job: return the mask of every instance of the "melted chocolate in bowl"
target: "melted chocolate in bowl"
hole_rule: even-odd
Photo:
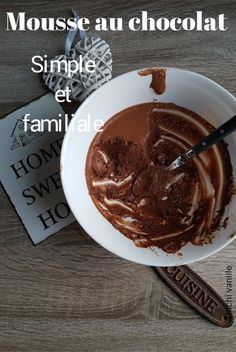
[[[139,247],[147,247],[156,246],[170,253],[174,253],[189,242],[195,245],[200,245],[211,242],[214,236],[214,231],[220,226],[225,207],[231,200],[233,189],[232,168],[226,143],[220,142],[174,171],[168,171],[166,167],[179,155],[210,133],[215,128],[197,114],[189,110],[170,103],[145,103],[130,107],[120,112],[107,121],[102,132],[98,132],[91,144],[87,157],[86,166],[86,179],[90,195],[97,208],[110,223]]]

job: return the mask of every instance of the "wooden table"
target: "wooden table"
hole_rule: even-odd
[[[2,352],[24,351],[31,352],[54,352],[89,351],[114,352],[199,351],[218,351],[231,352],[236,348],[235,325],[229,329],[218,328],[205,321],[189,308],[162,283],[150,268],[138,265],[119,258],[103,249],[90,238],[76,222],[37,246],[33,246],[6,195],[1,188],[0,197],[0,348]],[[225,32],[133,32],[129,31],[117,32],[104,32],[100,35],[110,44],[113,53],[114,63],[113,68],[114,76],[138,68],[156,65],[171,66],[193,70],[214,80],[236,95],[235,79],[236,63],[236,2],[220,0],[194,1],[111,1],[106,0],[88,1],[71,1],[63,0],[51,1],[39,0],[12,1],[0,0],[0,75],[1,79],[0,98],[1,116],[46,92],[41,83],[39,76],[30,72],[31,56],[38,54],[46,54],[50,57],[62,52],[66,33],[60,32],[6,32],[6,11],[25,11],[27,16],[50,17],[64,17],[70,15],[69,9],[73,7],[93,22],[96,17],[133,17],[143,10],[147,10],[151,16],[192,16],[196,10],[203,10],[205,15],[212,16],[223,13],[229,17],[229,29]],[[225,270],[229,264],[233,267],[234,293],[236,282],[236,251],[234,242],[219,253],[191,267],[201,275],[225,298],[226,294]],[[236,316],[236,300],[234,296],[233,303],[233,311]]]

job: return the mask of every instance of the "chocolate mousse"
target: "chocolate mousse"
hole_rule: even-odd
[[[211,242],[214,236],[214,231],[219,228],[226,205],[230,202],[233,190],[232,168],[226,143],[220,142],[174,171],[169,171],[167,167],[178,156],[207,135],[215,128],[203,118],[188,109],[169,103],[160,103],[154,102],[132,106],[120,112],[107,121],[102,132],[97,133],[91,145],[87,156],[86,167],[86,176],[89,192],[95,205],[101,213],[114,227],[131,240],[139,247],[149,247],[156,246],[170,253],[175,253],[189,241],[196,246]]]
[[[152,75],[152,80],[150,86],[151,89],[152,87],[156,94],[160,95],[164,93],[166,88],[166,69],[164,68],[152,67],[154,68],[150,68],[144,69],[138,72],[139,75],[142,76]]]

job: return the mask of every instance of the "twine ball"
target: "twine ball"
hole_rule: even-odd
[[[70,56],[65,55],[65,54],[54,57],[52,60],[64,61],[73,60],[79,61],[80,55],[82,55],[83,61],[83,71],[78,70],[77,72],[69,74],[65,69],[65,65],[61,65],[61,70],[57,73],[57,65],[53,64],[53,72],[44,72],[43,77],[46,85],[54,92],[61,90],[65,90],[68,86],[70,90],[70,100],[76,100],[83,101],[86,97],[100,86],[112,78],[112,57],[110,47],[103,39],[96,37],[86,37],[76,43],[77,44],[70,50]],[[89,60],[93,60],[95,63],[95,69],[93,73],[85,71],[85,63]],[[73,61],[71,67],[73,70]],[[50,64],[48,64],[48,71]],[[74,68],[75,70],[75,63]]]

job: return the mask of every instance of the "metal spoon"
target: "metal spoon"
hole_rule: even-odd
[[[184,153],[182,154],[169,165],[168,168],[170,170],[174,170],[179,167],[183,165],[191,158],[201,153],[227,136],[236,130],[236,115],[235,115],[207,136]]]

